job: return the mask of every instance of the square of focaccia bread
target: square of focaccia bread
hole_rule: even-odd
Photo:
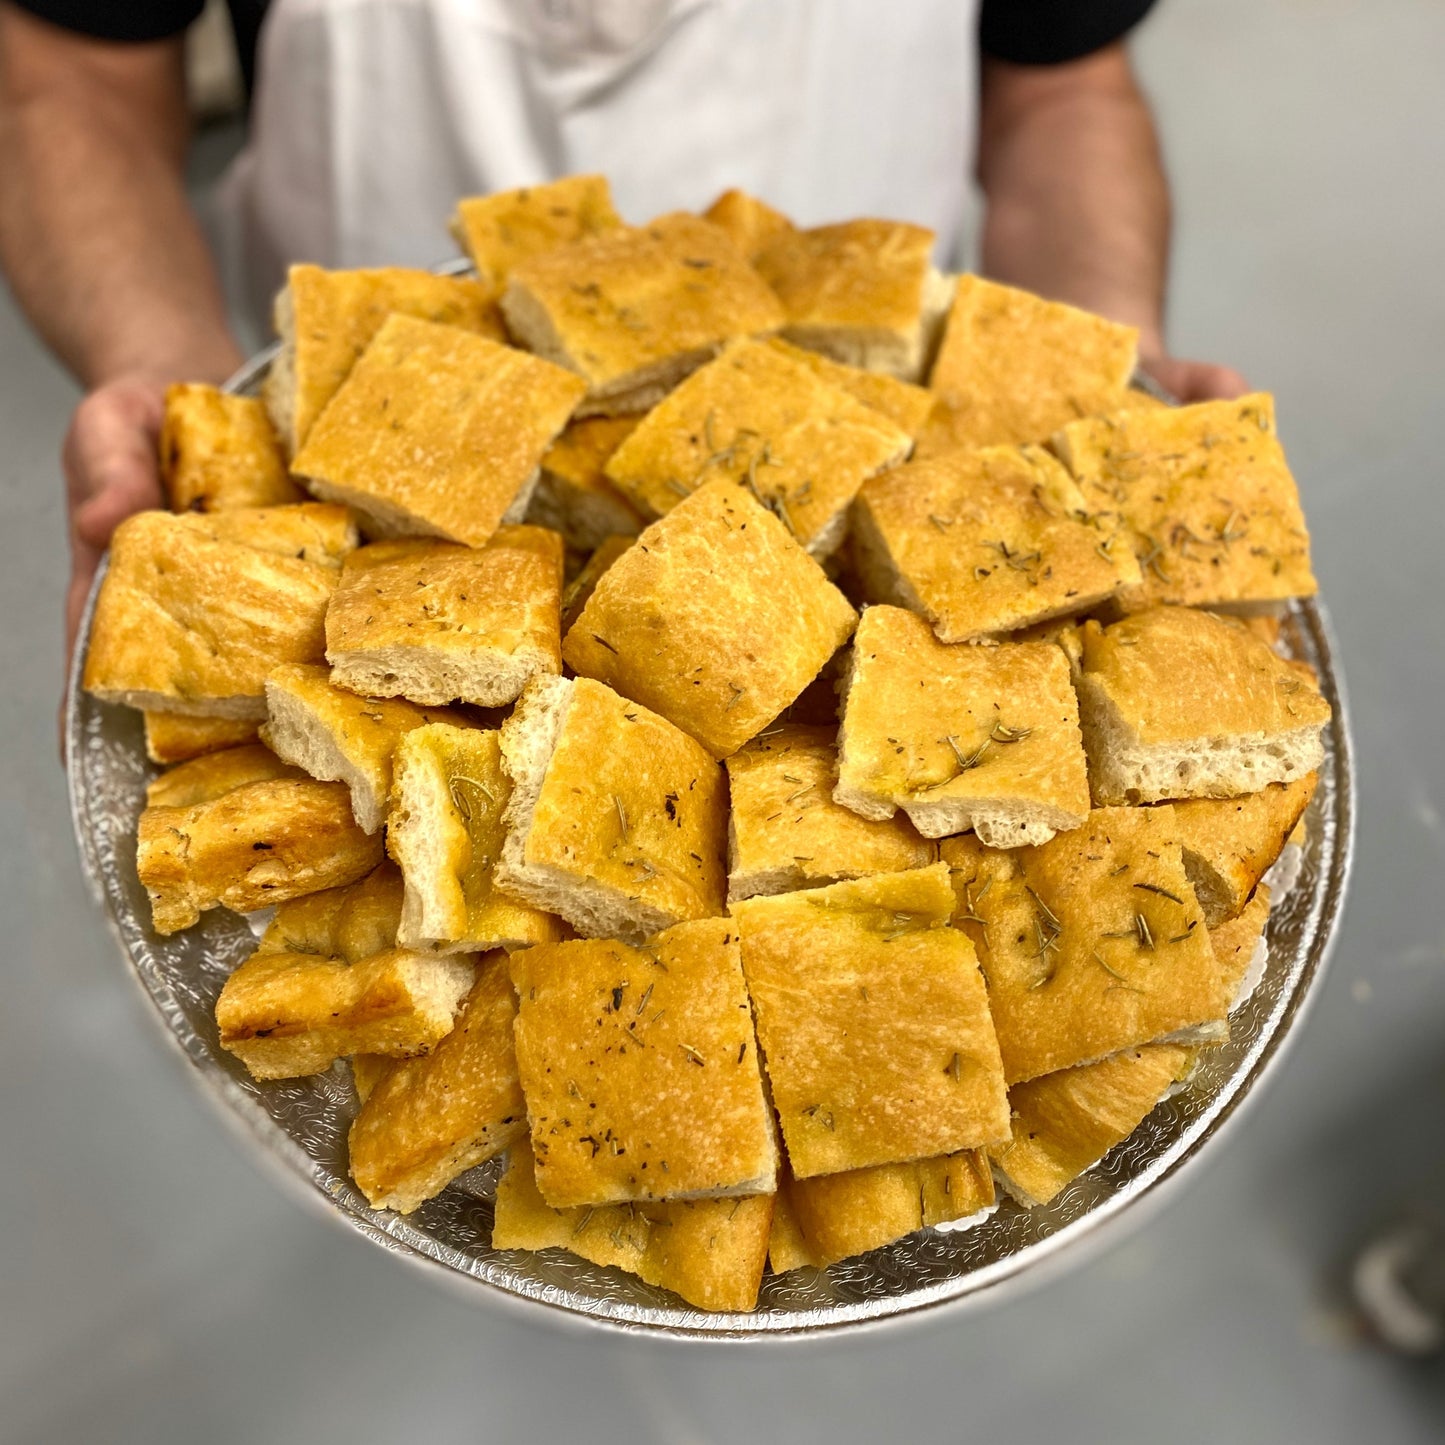
[[[1270,888],[1261,882],[1239,914],[1210,929],[1210,938],[1223,979],[1231,1014],[1248,1001],[1261,981],[1268,962],[1268,944],[1264,935],[1272,900]]]
[[[833,801],[832,792],[837,780],[835,729],[789,723],[772,728],[726,760],[731,804],[729,831],[729,898],[734,901],[759,894],[772,894],[879,873],[906,871],[935,861],[935,846],[921,838],[904,817],[870,821]]]
[[[838,361],[913,381],[924,371],[951,291],[951,282],[931,267],[934,232],[908,223],[874,219],[859,219],[805,230],[783,229],[762,245],[754,260],[759,272],[780,297],[787,315],[783,336],[800,346],[821,352]]]
[[[1125,531],[1139,558],[1142,580],[1122,593],[1119,602],[1132,611],[1163,602],[1197,606],[1263,604],[1317,592],[1310,561],[1309,538],[1295,482],[1278,439],[1272,396],[1256,394],[1244,398],[1149,411],[1131,410],[1111,416],[1072,422],[1059,431],[1051,443],[1079,484],[1091,513],[1105,526]]]
[[[180,766],[177,774],[209,764],[215,766],[187,792],[185,779],[153,783],[137,829],[137,872],[150,897],[155,930],[166,935],[193,925],[204,911],[220,904],[244,913],[308,893],[353,882],[375,868],[382,858],[381,838],[367,835],[355,823],[345,785],[311,780],[286,767],[284,775],[248,774],[225,754],[212,754]],[[229,777],[221,775],[224,766],[234,769]],[[231,753],[252,753],[247,747]]]
[[[927,1158],[996,1142],[1007,1135],[1008,1113],[998,1047],[973,946],[964,934],[948,925],[954,902],[947,868],[935,866],[737,903],[733,911],[742,935],[742,957],[770,1087],[793,1172],[799,1178]]]
[[[630,548],[635,540],[634,536],[620,534],[608,537],[595,549],[566,588],[562,600],[561,630],[564,637],[581,614],[607,569]]]
[[[806,367],[821,379],[886,417],[911,438],[917,437],[932,412],[935,401],[933,395],[924,388],[883,373],[839,362],[819,352],[807,349],[775,337],[767,343],[769,347],[791,360]]]
[[[1107,1151],[1128,1137],[1192,1065],[1195,1051],[1180,1044],[1149,1044],[1096,1062],[1048,1074],[1013,1086],[1008,1093],[1012,1113],[1010,1142],[987,1151],[994,1171],[1010,1195],[1029,1209],[1050,1202],[1068,1183],[1101,1160]]]
[[[669,719],[720,758],[736,750],[791,704],[849,636],[857,618],[851,606],[780,520],[742,487],[722,478],[705,484],[643,532],[635,545],[610,566],[563,642],[563,658],[578,674],[597,679]]]
[[[1318,772],[1312,772],[1281,784],[1273,784],[1256,793],[1230,799],[1190,799],[1174,804],[1175,819],[1183,851],[1185,867],[1211,930],[1241,912],[1258,884],[1277,859],[1309,806],[1318,782]]]
[[[865,817],[883,819],[901,808],[924,837],[941,837],[971,829],[994,848],[1041,841],[1080,825],[1089,808],[1088,779],[1069,664],[1062,650],[1049,643],[1009,643],[988,647],[940,644],[923,618],[893,606],[865,608],[852,648],[845,692],[836,801]]]
[[[102,699],[144,709],[208,717],[265,719],[264,679],[278,664],[321,661],[325,613],[344,556],[356,546],[356,530],[344,508],[311,503],[277,508],[246,508],[206,515],[143,511],[122,522],[112,538],[109,563],[95,607],[83,677],[84,688]]]
[[[804,1266],[820,1269],[899,1240],[923,1228],[975,1218],[993,1211],[995,1192],[986,1154],[979,1149],[914,1162],[876,1166],[800,1180],[785,1170],[780,1180],[768,1257],[776,1274]]]
[[[147,711],[143,713],[146,754],[153,763],[169,765],[186,761],[214,752],[254,742],[258,734],[258,723],[250,719],[201,717],[165,712]]]
[[[146,785],[147,807],[185,808],[213,800],[237,787],[256,782],[286,779],[301,779],[306,776],[302,770],[281,760],[268,748],[256,741],[203,755],[163,771]]]
[[[957,282],[928,384],[940,403],[919,441],[920,455],[933,455],[957,446],[974,447],[1045,442],[1061,427],[1076,419],[1119,408],[1137,363],[1137,329],[974,275],[961,275]]]
[[[476,960],[475,977],[449,1031],[424,1056],[402,1060],[375,1078],[348,1135],[351,1176],[373,1207],[409,1213],[442,1190],[458,1175],[494,1156],[526,1132],[526,1118],[512,1035],[516,1003],[504,954],[496,951]],[[361,1077],[368,1078],[377,1055],[365,1053]]]
[[[723,918],[676,924],[637,948],[612,940],[579,940],[519,950],[509,960],[519,999],[515,1038],[540,1193],[554,1207],[653,1199],[768,1193],[775,1188],[777,1149],[763,1084],[735,923]]]
[[[937,458],[896,468],[866,482],[854,503],[851,525],[852,558],[869,600],[906,607],[927,617],[941,641],[952,643],[988,638],[1093,608],[1140,575],[1132,549],[1124,540],[1115,544],[1086,518],[1081,493],[1060,463],[1041,448],[987,448],[952,451]]]
[[[776,296],[733,245],[725,232],[698,217],[674,212],[641,228],[621,227],[523,261],[512,270],[501,304],[509,330],[530,350],[583,376],[589,388],[579,414],[619,414],[644,411],[731,338],[769,333],[781,326],[784,312]]]
[[[257,945],[257,951],[317,955],[353,963],[397,947],[403,900],[403,880],[396,866],[385,860],[359,881],[281,902]]]
[[[605,466],[606,476],[646,515],[662,516],[704,483],[720,477],[747,484],[763,504],[776,512],[810,554],[825,557],[841,542],[850,503],[865,479],[905,458],[911,447],[910,436],[884,416],[766,342],[744,341],[729,345],[719,357],[697,370],[651,411],[613,454]]]
[[[288,476],[280,442],[260,398],[230,395],[213,386],[199,383],[174,383],[167,388],[158,450],[160,478],[171,511],[213,512],[239,507],[280,505],[302,501],[302,495]]]
[[[294,1078],[325,1071],[337,1058],[359,1053],[401,1056],[424,1052],[450,1032],[458,1005],[473,982],[473,960],[461,957],[436,958],[394,949],[354,963],[312,955],[258,951],[230,975],[216,1002],[220,1046],[238,1057],[256,1079]]]
[[[395,753],[395,782],[387,834],[389,851],[400,867],[405,881],[405,899],[398,935],[401,946],[467,952],[553,941],[561,937],[559,920],[500,891],[495,880],[505,835],[503,817],[513,789],[503,768],[497,731],[436,724],[407,733]]]
[[[593,552],[612,535],[636,536],[646,523],[642,513],[603,475],[606,462],[637,425],[636,417],[590,417],[571,422],[542,457],[540,478],[528,508],[527,521],[538,526],[549,527],[561,533],[568,547],[576,551]]]
[[[507,339],[493,296],[475,279],[435,275],[429,271],[401,268],[329,270],[308,263],[290,266],[286,285],[276,297],[273,320],[282,345],[264,384],[264,401],[289,455],[297,454],[310,430],[388,317],[394,313],[459,328],[502,342]]]
[[[354,507],[372,536],[434,536],[480,548],[503,522],[519,522],[525,513],[543,454],[567,421],[585,389],[575,376],[538,358],[464,330],[402,315],[389,316],[309,433],[291,467],[315,495]]]
[[[451,222],[452,234],[471,260],[483,285],[491,292],[498,292],[515,266],[526,259],[623,225],[614,207],[607,177],[593,174],[568,176],[546,183],[460,199]]]
[[[552,1208],[538,1192],[531,1148],[523,1142],[510,1149],[506,1169],[497,1187],[492,1241],[493,1249],[563,1249],[599,1265],[617,1267],[708,1311],[751,1311],[755,1306],[765,1264],[775,1195],[769,1194],[713,1199],[629,1202],[625,1204]]]
[[[724,913],[724,856],[727,807],[722,769],[695,740],[663,719],[591,679],[544,679],[528,687],[501,731],[502,762],[513,783],[496,883],[508,894],[563,917],[584,936],[621,937],[635,943],[674,923]]]
[[[333,685],[329,668],[320,665],[292,664],[273,670],[266,682],[268,721],[261,728],[263,740],[277,755],[320,780],[345,782],[350,790],[353,814],[365,832],[376,833],[385,822],[392,780],[392,756],[403,734],[430,723],[459,722],[458,717],[444,709],[427,710],[405,701],[363,697]]]
[[[1228,998],[1204,920],[1185,873],[1171,808],[1151,809],[1102,809],[1091,812],[1084,826],[1041,846],[1005,851],[985,849],[969,838],[948,839],[941,847],[959,899],[955,921],[967,930],[978,948],[1009,1086],[1151,1042],[1218,1042],[1226,1038]]]
[[[730,188],[718,196],[703,214],[703,218],[726,232],[740,253],[752,260],[765,244],[779,234],[795,229],[791,219],[759,199],[737,188]]]
[[[1239,622],[1184,607],[1161,607],[1129,616],[1107,628],[1090,621],[1082,630],[1082,661],[1076,684],[1093,800],[1099,804],[1132,804],[1201,797],[1229,798],[1304,777],[1323,763],[1322,731],[1332,712],[1309,674],[1277,654]]]
[[[485,546],[474,548],[438,542],[400,541],[363,547],[348,561],[326,615],[326,650],[334,684],[365,696],[402,696],[422,705],[442,705],[455,699],[491,708],[513,702],[531,677],[560,672],[560,611],[563,563],[562,539],[549,530],[526,525],[501,527]]]

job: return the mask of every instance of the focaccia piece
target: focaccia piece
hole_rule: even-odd
[[[1012,1113],[1010,1142],[987,1151],[994,1170],[1007,1192],[1027,1209],[1048,1203],[1071,1181],[1098,1163],[1110,1149],[1128,1137],[1193,1064],[1194,1050],[1180,1044],[1154,1044],[1120,1053],[1097,1062],[1052,1073],[1012,1087],[1008,1093]]]
[[[1268,961],[1268,945],[1265,932],[1272,900],[1270,887],[1261,883],[1239,913],[1210,930],[1210,938],[1223,979],[1231,1014],[1248,1001],[1262,980]]]
[[[308,437],[310,430],[388,317],[394,313],[460,328],[504,343],[506,336],[495,301],[485,286],[474,279],[436,275],[428,271],[403,268],[328,270],[308,263],[290,266],[286,285],[276,298],[273,319],[282,345],[264,384],[264,401],[288,454],[294,457]]]
[[[781,234],[795,229],[792,221],[782,213],[759,199],[737,188],[730,188],[718,196],[703,214],[703,218],[726,232],[740,253],[752,260],[766,243]]]
[[[621,226],[606,176],[592,174],[563,177],[548,183],[460,199],[450,225],[453,236],[472,261],[481,282],[490,294],[499,292],[516,264],[564,245]]]
[[[554,1207],[610,1204],[630,1200],[771,1193],[775,1186],[777,1154],[739,954],[737,925],[724,918],[676,924],[636,948],[611,940],[579,940],[521,950],[509,958],[520,1006],[514,1033],[540,1193]]]
[[[457,700],[491,708],[513,702],[530,678],[561,671],[560,627],[563,551],[559,535],[536,526],[501,527],[484,546],[475,548],[416,540],[376,544],[359,550],[345,568],[326,615],[326,655],[335,685],[368,697],[399,696],[433,707]]]
[[[1261,605],[1317,592],[1310,561],[1309,539],[1296,485],[1278,438],[1271,395],[1255,394],[1238,399],[1155,410],[1133,409],[1107,417],[1072,422],[1059,431],[1051,443],[1078,482],[1090,510],[1105,526],[1125,531],[1139,558],[1142,581],[1120,594],[1119,603],[1131,611],[1167,602],[1192,606]]]
[[[927,389],[880,372],[866,370],[836,361],[823,354],[775,337],[766,343],[780,354],[806,367],[822,380],[843,391],[873,410],[882,414],[912,438],[919,434],[932,412],[936,400]]]
[[[152,780],[146,787],[147,807],[187,808],[216,799],[235,788],[252,783],[284,779],[302,779],[305,775],[302,770],[281,760],[268,748],[257,742],[216,751],[167,769]]]
[[[1082,665],[1077,680],[1081,724],[1089,760],[1089,779],[1095,804],[1131,804],[1202,797],[1229,798],[1302,778],[1323,763],[1322,731],[1332,713],[1310,674],[1286,660],[1237,621],[1182,607],[1162,607],[1129,616],[1107,628],[1090,621],[1082,630]]]
[[[1273,784],[1257,793],[1230,799],[1190,799],[1173,805],[1183,852],[1185,867],[1211,930],[1240,913],[1262,878],[1276,862],[1309,805],[1318,783],[1318,772],[1311,772],[1285,784]]]
[[[775,1274],[806,1266],[820,1269],[899,1240],[923,1228],[977,1222],[994,1211],[995,1191],[987,1157],[983,1150],[968,1150],[934,1159],[878,1166],[800,1180],[785,1170],[780,1180],[768,1257]]]
[[[836,803],[831,795],[837,780],[835,728],[787,724],[771,728],[727,760],[731,805],[729,832],[729,899],[735,901],[759,894],[772,894],[874,874],[909,870],[935,862],[935,846],[921,838],[903,816],[881,821],[865,819]]]
[[[887,819],[900,807],[924,837],[937,838],[972,829],[993,848],[1043,841],[1082,824],[1089,807],[1088,779],[1070,670],[1065,654],[1051,643],[1007,643],[994,647],[940,644],[923,618],[893,606],[865,608],[852,648],[839,741],[839,779],[833,799],[866,818]]]
[[[956,918],[978,946],[1009,1086],[1151,1042],[1218,1042],[1227,1037],[1227,994],[1202,915],[1184,870],[1172,808],[1153,809],[1102,809],[1091,812],[1084,826],[1044,845],[1005,852],[983,848],[970,838],[949,839],[941,847],[959,899]]]
[[[253,742],[258,734],[258,723],[250,719],[203,717],[146,710],[143,715],[146,753],[151,762],[166,765],[183,762],[211,753]]]
[[[526,1113],[518,1076],[512,1031],[517,1005],[504,955],[497,951],[475,961],[475,982],[471,960],[463,961],[470,986],[449,1031],[424,1055],[395,1064],[382,1073],[371,1054],[354,1077],[368,1092],[347,1136],[351,1177],[373,1206],[407,1214],[437,1194],[463,1172],[491,1158],[526,1133]]]
[[[238,507],[269,506],[300,502],[304,498],[288,476],[282,447],[261,399],[228,394],[216,387],[200,383],[172,383],[167,389],[158,449],[160,480],[172,512],[214,512]]]
[[[471,959],[428,957],[393,949],[354,964],[313,955],[258,951],[230,975],[216,1002],[220,1047],[237,1056],[257,1079],[295,1078],[326,1071],[336,1059],[358,1053],[402,1056],[425,1052],[451,1031],[458,1004],[472,983],[474,970]]]
[[[708,1311],[749,1311],[754,1309],[767,1255],[774,1194],[728,1198],[552,1208],[537,1189],[533,1153],[522,1143],[509,1151],[507,1167],[497,1187],[492,1242],[493,1249],[564,1249],[596,1264],[617,1267]]]
[[[540,479],[527,511],[527,520],[537,526],[550,527],[562,535],[569,549],[591,553],[612,535],[637,535],[646,523],[642,513],[607,479],[602,468],[638,423],[636,417],[593,417],[571,422],[542,457]]]
[[[919,455],[932,456],[952,448],[1040,443],[1077,418],[1114,410],[1123,404],[1137,361],[1137,329],[974,275],[960,275],[957,282],[928,384],[940,403],[919,441]]]
[[[83,678],[84,688],[104,700],[149,710],[234,719],[265,719],[265,678],[278,664],[321,661],[325,612],[344,557],[358,542],[354,526],[344,508],[315,503],[275,508],[246,508],[206,515],[143,511],[122,522],[112,538],[109,564],[95,608]]]
[[[526,353],[463,330],[398,314],[387,319],[314,425],[291,466],[314,494],[353,506],[373,537],[432,536],[477,547],[484,546],[502,523],[522,520],[543,454],[565,424],[586,388],[572,374]]]
[[[582,375],[588,385],[579,415],[644,412],[731,338],[774,332],[785,318],[777,298],[719,228],[694,216],[674,212],[640,228],[622,227],[527,260],[513,268],[501,304],[510,331],[535,353]]]
[[[1008,1113],[998,1047],[973,946],[963,933],[949,926],[954,901],[946,866],[935,866],[741,902],[733,910],[742,938],[742,958],[771,1089],[793,1173],[800,1179],[881,1164],[901,1163],[979,1147],[1007,1137]]]
[[[948,306],[952,282],[931,267],[934,232],[908,223],[875,219],[861,219],[809,229],[778,231],[754,258],[758,271],[780,297],[787,315],[783,336],[800,346],[821,352],[838,361],[912,381],[919,379],[929,360],[942,317]]]
[[[905,458],[911,447],[911,437],[887,418],[768,343],[746,341],[734,343],[685,380],[644,418],[606,463],[606,475],[648,516],[664,515],[705,482],[720,478],[746,483],[763,504],[773,510],[810,554],[824,558],[841,543],[849,504],[867,478]]]
[[[611,565],[564,640],[563,659],[580,674],[597,679],[669,719],[721,758],[736,750],[792,703],[851,633],[857,617],[851,606],[780,520],[735,483],[721,478],[703,485],[642,533],[636,545]]]
[[[507,893],[562,916],[584,936],[620,937],[636,943],[674,923],[724,913],[724,855],[727,806],[722,770],[697,742],[664,719],[589,678],[540,680],[528,687],[501,731],[502,762],[513,783],[496,882]]]
[[[354,963],[397,947],[403,900],[403,882],[399,870],[390,861],[384,861],[358,882],[280,902],[256,949],[264,953],[310,954]]]
[[[365,834],[353,820],[348,792],[342,784],[285,776],[241,783],[213,796],[172,805],[153,800],[140,815],[137,838],[137,872],[150,897],[155,930],[165,935],[192,926],[204,911],[220,905],[245,913],[304,894],[353,882],[375,868],[382,858],[382,839]],[[225,755],[213,755],[182,766],[190,768]]]
[[[851,523],[852,557],[869,601],[899,605],[926,616],[941,641],[951,643],[989,638],[1093,608],[1140,575],[1131,546],[1098,529],[1086,516],[1082,495],[1059,461],[1039,447],[954,450],[933,460],[900,466],[866,482],[854,503]]]
[[[395,753],[395,781],[388,827],[388,849],[401,868],[405,883],[405,901],[397,937],[403,946],[452,952],[521,947],[561,938],[559,920],[500,891],[495,878],[505,835],[503,817],[513,790],[502,766],[498,732],[437,724],[407,733]]]
[[[333,685],[329,668],[320,665],[292,664],[274,670],[266,680],[268,720],[260,729],[264,741],[279,757],[300,767],[319,780],[344,782],[350,790],[353,814],[364,832],[376,833],[385,822],[392,779],[392,756],[402,735],[430,723],[459,722],[458,717],[444,709],[425,710],[407,701],[363,697]]]
[[[605,539],[588,558],[563,593],[561,619],[561,630],[564,637],[580,616],[602,577],[611,565],[630,548],[636,539],[631,535],[615,535]]]

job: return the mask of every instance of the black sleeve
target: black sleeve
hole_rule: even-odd
[[[62,28],[99,39],[136,42],[159,40],[180,33],[199,17],[204,7],[204,0],[141,0],[137,3],[116,3],[112,0],[13,0],[22,10]]]
[[[979,23],[980,49],[987,54],[1016,64],[1049,65],[1081,58],[1119,39],[1139,22],[1152,7],[1154,0],[982,0]]]

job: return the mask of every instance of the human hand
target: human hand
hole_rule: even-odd
[[[1250,390],[1249,384],[1239,372],[1227,366],[1172,357],[1162,354],[1140,354],[1140,367],[1182,404],[1217,399],[1230,399],[1244,395]]]

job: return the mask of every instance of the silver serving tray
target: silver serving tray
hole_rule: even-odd
[[[313,1079],[259,1084],[219,1045],[212,1009],[224,980],[255,943],[247,920],[223,910],[212,911],[192,930],[164,939],[151,932],[149,903],[135,871],[135,832],[147,781],[157,772],[145,757],[140,714],[99,702],[79,688],[95,595],[93,588],[73,665],[66,715],[71,809],[83,865],[116,940],[169,1035],[189,1059],[205,1092],[263,1160],[330,1218],[339,1218],[384,1248],[464,1287],[473,1298],[506,1302],[555,1319],[692,1338],[751,1340],[805,1336],[960,1309],[1011,1293],[1143,1220],[1145,1201],[1155,1201],[1220,1138],[1279,1062],[1318,984],[1340,918],[1353,842],[1353,785],[1345,694],[1325,609],[1317,600],[1290,605],[1283,630],[1289,652],[1314,666],[1333,711],[1299,884],[1268,919],[1269,963],[1265,978],[1246,1006],[1232,1018],[1230,1044],[1208,1052],[1189,1087],[1159,1105],[1131,1136],[1047,1206],[1029,1212],[1005,1200],[988,1220],[959,1234],[925,1231],[822,1272],[805,1269],[765,1278],[756,1312],[705,1314],[617,1269],[598,1267],[558,1249],[535,1253],[493,1250],[490,1243],[496,1164],[472,1171],[408,1217],[372,1209],[348,1178],[346,1133],[357,1104],[344,1063]],[[263,351],[227,384],[232,392],[255,393],[276,352]]]

